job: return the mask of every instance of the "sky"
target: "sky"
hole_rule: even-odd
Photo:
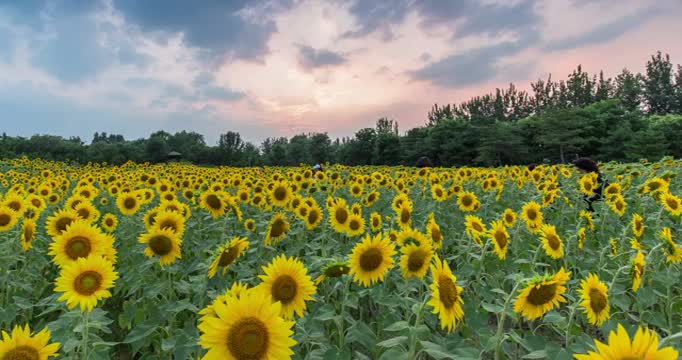
[[[648,58],[658,50],[669,53],[674,63],[682,63],[682,0],[209,0],[0,0],[0,131],[21,136],[44,134],[79,136],[88,143],[95,131],[122,134],[128,139],[142,138],[157,130],[200,132],[209,144],[215,144],[220,133],[238,130],[244,139],[259,144],[264,138],[326,131],[332,138],[352,135],[357,129],[373,126],[377,118],[386,117],[399,121],[401,132],[426,123],[426,114],[433,104],[455,103],[512,83],[526,89],[531,81],[551,75],[561,80],[579,64],[592,73],[603,69],[607,76],[614,76],[624,68],[642,72]]]

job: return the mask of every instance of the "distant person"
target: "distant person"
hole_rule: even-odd
[[[537,164],[536,163],[532,163],[527,166],[528,170],[532,172],[537,166]]]
[[[323,170],[320,164],[317,164],[313,166],[313,168],[312,172],[313,176],[318,172],[323,171]]]
[[[586,195],[582,198],[588,203],[588,209],[590,212],[594,212],[593,206],[593,202],[601,200],[602,196],[603,190],[607,182],[603,178],[597,163],[593,160],[589,158],[584,157],[574,160],[573,163],[576,167],[580,173],[584,174],[591,173],[597,173],[597,183],[594,190],[593,194],[589,196]]]
[[[433,167],[433,165],[431,161],[428,157],[424,156],[422,156],[417,160],[416,165],[417,168],[424,168]]]

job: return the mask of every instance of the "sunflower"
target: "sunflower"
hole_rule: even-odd
[[[643,218],[638,214],[634,214],[632,218],[631,225],[632,230],[636,238],[637,237],[638,238],[642,236],[644,231],[645,226],[643,220]]]
[[[15,211],[8,207],[4,206],[0,206],[0,232],[4,232],[9,230],[13,228],[16,224],[18,222],[19,216]]]
[[[329,220],[332,227],[336,232],[341,233],[346,233],[347,231],[348,221],[351,213],[343,200],[335,203],[328,209],[329,215]]]
[[[206,210],[210,213],[213,219],[216,219],[221,216],[225,214],[227,210],[227,205],[224,200],[226,193],[222,191],[207,191],[201,194],[200,201],[200,206]]]
[[[308,206],[307,214],[304,218],[305,223],[308,230],[313,230],[321,223],[323,219],[323,215],[321,207],[316,203],[311,206]]]
[[[253,219],[247,219],[244,223],[244,228],[245,230],[253,232],[255,229],[255,220]]]
[[[102,218],[101,223],[102,228],[106,231],[110,233],[113,233],[116,229],[118,225],[118,220],[116,216],[110,213],[106,213]]]
[[[507,207],[504,212],[502,216],[502,219],[506,227],[511,228],[515,223],[517,219],[516,213],[511,209]]]
[[[270,221],[266,232],[266,236],[264,241],[265,245],[270,246],[273,242],[277,243],[283,238],[290,229],[290,225],[283,213],[276,213]]]
[[[644,255],[640,250],[637,254],[633,259],[631,263],[632,289],[635,292],[637,292],[641,285],[642,278],[644,274],[645,270],[646,263]]]
[[[231,287],[222,294],[217,296],[211,303],[197,313],[201,316],[199,320],[200,324],[204,322],[209,318],[216,318],[218,317],[215,311],[215,305],[219,303],[226,304],[227,298],[238,298],[244,296],[248,292],[252,290],[247,285],[238,281],[233,283]]]
[[[373,284],[383,280],[386,274],[394,265],[394,261],[392,257],[396,254],[395,246],[388,237],[384,237],[380,234],[372,236],[366,235],[363,240],[355,245],[349,257],[349,262],[350,270],[349,274],[353,276],[353,281],[365,287],[368,287]]]
[[[46,226],[46,231],[49,236],[53,237],[57,236],[66,230],[67,226],[73,222],[79,219],[78,214],[74,210],[68,209],[54,211],[53,215],[47,218],[45,226]]]
[[[466,212],[472,212],[477,211],[480,207],[480,203],[477,198],[475,194],[471,192],[460,191],[458,194],[458,200],[457,200],[460,210]]]
[[[616,240],[617,239],[611,238],[610,237],[609,242],[611,249],[611,253],[614,257],[618,255],[618,244]]]
[[[432,198],[438,202],[442,202],[445,201],[448,197],[448,195],[441,184],[435,184],[431,186],[431,192]]]
[[[579,304],[584,307],[589,323],[596,326],[600,326],[610,317],[609,313],[610,309],[608,297],[608,289],[605,283],[601,282],[596,274],[590,273],[587,278],[581,281],[581,287],[578,291],[581,295],[582,302]]]
[[[430,286],[432,293],[431,298],[427,304],[433,307],[433,313],[438,314],[442,328],[451,332],[457,324],[462,320],[464,315],[462,307],[463,301],[461,295],[463,288],[456,284],[457,279],[452,273],[448,264],[446,261],[441,261],[436,254],[434,264],[430,265],[430,269],[433,283]]]
[[[667,192],[662,195],[661,201],[666,209],[670,214],[674,216],[678,216],[682,215],[682,199],[668,192]]]
[[[30,219],[24,219],[22,225],[22,229],[20,239],[23,251],[28,251],[32,247],[32,243],[35,238],[36,232],[36,225],[34,221]]]
[[[682,249],[673,241],[671,229],[668,227],[664,227],[658,235],[664,240],[664,253],[666,256],[666,262],[676,264],[682,262]]]
[[[256,289],[272,297],[273,301],[282,303],[281,316],[287,319],[291,319],[295,316],[302,317],[306,307],[306,301],[314,301],[313,296],[316,292],[316,287],[307,273],[307,270],[302,262],[295,257],[287,258],[284,254],[274,258],[272,262],[263,268],[265,275],[259,275],[262,283],[258,285]]]
[[[208,278],[213,278],[217,272],[219,267],[223,269],[221,275],[224,275],[230,265],[234,263],[239,257],[245,255],[244,251],[249,247],[249,243],[247,239],[243,237],[234,237],[231,241],[227,241],[224,246],[219,248],[212,262],[209,267]]]
[[[597,352],[588,351],[588,354],[574,354],[575,360],[603,360],[612,359],[617,360],[636,359],[659,360],[677,360],[679,356],[678,351],[671,347],[659,348],[659,340],[658,336],[655,332],[639,326],[632,340],[623,326],[619,323],[617,332],[611,331],[609,335],[609,343],[605,344],[595,339],[595,343]]]
[[[563,266],[558,272],[552,275],[536,276],[528,281],[525,288],[521,290],[515,301],[514,307],[514,311],[522,315],[528,320],[533,320],[542,317],[547,312],[557,307],[566,300],[562,295],[566,290],[565,283],[569,280],[571,273],[565,271]]]
[[[63,233],[53,238],[53,241],[50,245],[49,255],[53,256],[54,263],[61,267],[75,262],[80,258],[85,258],[91,256],[102,256],[105,251],[105,245],[103,242],[103,234],[98,228],[90,224],[85,220],[79,219],[70,224]]]
[[[323,281],[328,278],[336,278],[349,273],[350,269],[348,262],[344,261],[335,261],[325,266],[322,270],[322,274],[317,277],[314,281],[316,285],[317,285]]]
[[[584,241],[586,237],[586,231],[585,227],[581,227],[578,232],[578,236],[577,234],[578,240],[578,246],[579,250],[583,251]]]
[[[471,215],[466,215],[464,224],[466,229],[466,233],[470,236],[477,245],[482,245],[480,238],[483,235],[487,232],[486,227],[482,220],[478,217]]]
[[[510,240],[510,236],[505,226],[503,221],[494,221],[491,225],[491,227],[487,234],[492,241],[494,246],[494,250],[500,260],[504,260],[509,246]]]
[[[625,212],[627,205],[624,198],[620,195],[616,195],[612,201],[611,202],[610,207],[615,213],[619,215],[619,217],[622,217]]]
[[[286,207],[291,199],[292,192],[287,182],[282,181],[275,184],[270,192],[270,196],[271,204],[275,206],[282,207]]]
[[[428,217],[426,229],[427,236],[431,239],[433,246],[435,250],[442,248],[443,244],[443,236],[441,232],[440,227],[435,220],[435,216],[433,212],[431,212]]]
[[[347,229],[347,233],[350,237],[361,235],[365,232],[365,222],[363,217],[352,213],[349,217]]]
[[[214,306],[216,317],[211,317],[202,322],[197,326],[201,333],[199,345],[208,350],[207,354],[202,358],[205,360],[275,359],[290,359],[294,353],[290,348],[296,344],[292,329],[296,322],[284,320],[280,315],[282,306],[280,302],[273,302],[269,296],[263,296],[254,292],[250,291],[239,297],[227,297],[224,303],[216,302]]]
[[[377,212],[373,212],[370,216],[370,226],[371,230],[373,233],[377,233],[381,231],[382,225],[382,219],[381,215]]]
[[[422,244],[430,242],[429,238],[424,234],[419,231],[414,229],[408,228],[409,229],[404,229],[397,233],[396,240],[395,240],[401,247],[409,245],[414,244],[418,246]]]
[[[49,344],[51,334],[47,326],[41,331],[35,334],[32,333],[28,324],[23,327],[15,325],[12,331],[11,335],[2,330],[2,338],[0,341],[0,359],[15,360],[46,360],[51,357],[58,357],[57,352],[60,346],[58,342]]]
[[[123,193],[119,195],[116,199],[116,204],[119,210],[123,215],[130,216],[136,214],[140,207],[141,207],[141,203],[137,196],[137,194],[133,192],[128,193]]]
[[[114,269],[113,264],[101,256],[90,256],[86,258],[79,258],[74,262],[67,265],[62,268],[60,275],[55,281],[55,292],[63,293],[57,301],[66,301],[67,307],[72,310],[77,304],[82,312],[86,311],[90,312],[97,305],[97,301],[102,299],[111,297],[110,289],[114,287],[114,283],[118,276]]]
[[[536,233],[540,231],[541,226],[543,222],[543,216],[540,205],[537,203],[532,201],[525,204],[522,208],[521,212],[521,216],[526,223],[528,230],[532,232],[532,233]]]
[[[554,225],[544,224],[541,227],[541,237],[540,239],[542,243],[547,255],[554,259],[559,259],[563,257],[564,253],[564,249],[563,242],[557,233]]]
[[[591,196],[594,192],[595,184],[596,180],[592,173],[582,176],[579,180],[579,188],[582,193],[587,196]]]
[[[593,222],[593,218],[591,213],[587,211],[583,210],[582,209],[579,213],[579,217],[585,219],[587,223],[588,228],[591,230],[595,230],[595,226]]]
[[[185,218],[177,212],[173,211],[164,210],[158,212],[154,218],[155,222],[154,223],[153,228],[158,229],[169,229],[173,231],[179,238],[182,238],[185,228]],[[153,230],[148,228],[147,230]]]
[[[13,210],[17,213],[22,213],[22,211],[26,205],[24,198],[18,194],[15,193],[11,194],[7,194],[3,200],[1,204]]]
[[[410,279],[413,276],[423,279],[426,274],[429,265],[434,254],[433,248],[430,242],[428,241],[420,244],[414,244],[414,243],[401,247],[401,251],[402,255],[400,261],[400,265],[402,274],[406,279]]]
[[[411,224],[412,220],[412,215],[413,209],[412,204],[408,202],[404,202],[403,204],[399,206],[398,211],[396,211],[396,219],[401,229],[409,228]]]
[[[96,222],[100,218],[100,213],[95,206],[91,205],[93,204],[88,201],[77,204],[74,209],[80,218],[92,223]]]
[[[161,229],[155,228],[148,232],[139,236],[138,238],[138,242],[148,245],[144,252],[147,257],[159,256],[159,261],[161,266],[169,265],[176,261],[176,259],[181,258],[181,250],[182,240],[171,230],[167,228]]]

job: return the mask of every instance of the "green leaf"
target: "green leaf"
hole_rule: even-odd
[[[547,358],[548,355],[546,351],[544,350],[537,350],[523,356],[522,359],[542,359]]]
[[[406,321],[401,320],[394,323],[384,329],[385,331],[392,332],[401,331],[408,328],[411,325]]]
[[[503,306],[500,305],[483,302],[482,301],[481,306],[487,311],[493,313],[500,313],[504,310]]]
[[[390,348],[402,345],[404,343],[408,340],[408,336],[398,336],[393,338],[385,340],[381,342],[377,343],[377,346],[385,348]]]

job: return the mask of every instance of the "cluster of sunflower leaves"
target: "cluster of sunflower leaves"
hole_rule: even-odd
[[[263,168],[200,167],[187,164],[75,164],[23,158],[0,161],[0,359],[218,359],[678,359],[682,338],[682,274],[680,172],[682,161],[666,158],[654,163],[601,164],[602,174],[581,174],[566,165],[510,166],[495,168],[421,168],[373,166],[353,167],[326,164],[320,172],[304,166]],[[588,212],[585,200],[597,191],[603,195]]]

